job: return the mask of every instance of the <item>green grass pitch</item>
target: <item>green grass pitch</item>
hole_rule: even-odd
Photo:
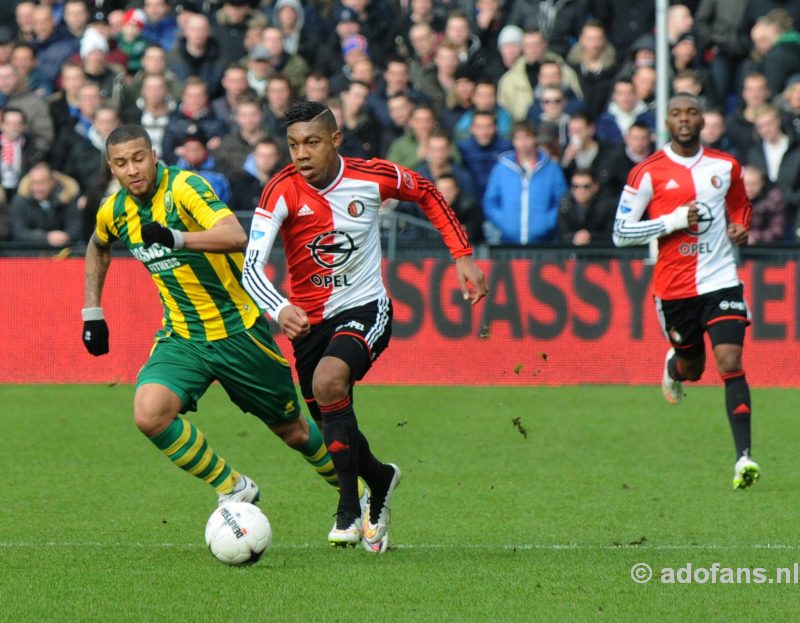
[[[216,500],[210,488],[170,465],[136,430],[131,418],[131,386],[0,386],[0,426],[2,445],[0,500],[0,621],[509,621],[786,620],[796,608],[798,584],[662,584],[657,578],[664,567],[764,567],[768,572],[800,562],[798,440],[800,393],[788,390],[754,390],[754,456],[762,466],[762,481],[749,493],[731,490],[733,447],[723,407],[723,388],[690,388],[686,401],[676,409],[663,402],[658,387],[466,388],[360,386],[355,400],[360,422],[379,457],[399,463],[405,475],[394,502],[391,551],[378,558],[361,549],[331,550],[326,544],[336,497],[295,453],[284,448],[256,419],[238,412],[219,387],[212,387],[194,417],[218,452],[262,486],[262,507],[273,524],[273,546],[256,566],[230,569],[214,560],[203,544],[203,528]],[[630,579],[631,566],[641,561],[655,569],[656,580],[640,585]]]

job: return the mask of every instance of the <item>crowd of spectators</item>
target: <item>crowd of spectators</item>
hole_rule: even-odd
[[[287,161],[283,116],[294,99],[322,101],[332,109],[343,133],[342,155],[362,158],[385,157],[429,177],[451,203],[474,241],[492,244],[537,244],[555,241],[579,246],[609,240],[617,199],[630,169],[653,153],[655,134],[663,122],[655,117],[655,3],[620,0],[37,0],[8,0],[0,8],[0,241],[31,242],[58,248],[88,240],[97,208],[117,187],[105,164],[104,140],[121,122],[144,125],[161,160],[203,174],[223,200],[242,215],[254,209],[263,186]],[[751,244],[797,240],[800,191],[800,2],[789,0],[683,0],[668,9],[669,79],[671,91],[699,95],[706,108],[702,140],[707,146],[734,154],[743,163],[746,188],[754,208]],[[417,207],[400,204],[396,209],[417,215]]]

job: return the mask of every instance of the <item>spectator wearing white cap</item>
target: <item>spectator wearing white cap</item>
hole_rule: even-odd
[[[489,79],[497,83],[522,54],[522,38],[523,32],[518,27],[511,25],[506,25],[491,40],[491,42],[483,43],[483,38],[481,45],[482,53],[485,59],[485,63],[482,67],[478,66],[476,70],[478,77]],[[501,50],[505,50],[505,58]]]
[[[517,26],[511,25],[506,25],[500,32],[497,39],[497,49],[506,72],[510,69],[517,60],[522,54],[523,30]]]
[[[108,41],[99,30],[93,27],[88,27],[80,41],[80,58],[87,80],[94,82],[99,86],[103,99],[110,103],[118,105],[122,97],[124,82],[124,68],[114,64],[109,63],[107,58],[110,48]]]

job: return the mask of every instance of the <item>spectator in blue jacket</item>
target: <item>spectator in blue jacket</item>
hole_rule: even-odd
[[[144,5],[144,9],[147,19],[142,35],[151,42],[155,43],[168,52],[172,50],[178,36],[179,30],[176,18],[172,13],[170,5],[167,0],[145,0]]]
[[[512,148],[512,144],[498,135],[496,119],[494,113],[486,111],[477,111],[473,116],[469,138],[458,142],[458,148],[461,153],[463,165],[472,177],[476,200],[480,200],[483,196],[490,173],[500,154]]]
[[[515,122],[512,138],[514,150],[501,154],[491,173],[483,200],[484,215],[487,219],[486,236],[489,243],[525,244],[555,240],[559,209],[559,203],[567,191],[567,186],[560,166],[547,155],[537,144],[537,130],[529,121]]]
[[[38,68],[49,84],[54,85],[60,73],[62,64],[79,50],[79,42],[74,38],[63,28],[58,28],[58,24],[54,18],[52,8],[47,5],[41,5],[36,7],[34,14],[34,26],[35,40],[33,44],[36,49],[38,62]]]

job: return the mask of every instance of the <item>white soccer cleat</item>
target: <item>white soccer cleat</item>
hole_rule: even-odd
[[[362,520],[360,516],[354,515],[344,512],[338,512],[336,521],[328,535],[328,541],[332,547],[347,547],[357,545],[361,540],[363,535]]]
[[[361,510],[361,514],[362,518],[367,516],[366,514],[369,510],[369,504],[370,490],[366,483],[363,479],[359,477],[359,482],[362,487],[362,493],[359,499],[359,505]]]
[[[760,466],[745,452],[737,461],[734,468],[733,489],[747,489],[754,485],[760,477]]]
[[[239,478],[235,483],[233,491],[227,494],[218,493],[218,506],[230,502],[244,502],[254,504],[260,499],[260,491],[255,482],[243,474],[240,474]]]
[[[682,401],[684,394],[682,382],[674,380],[669,374],[668,365],[669,361],[675,353],[674,348],[670,348],[666,353],[663,375],[661,384],[663,395],[667,402],[673,405],[677,405]]]
[[[366,484],[360,477],[358,481],[362,482],[363,492],[359,499],[360,509],[361,507],[362,526],[366,524],[369,520],[369,507],[370,490]],[[366,540],[362,538],[361,543],[366,550],[375,553],[382,553],[386,551],[388,547],[388,532],[379,542],[374,545],[369,544]]]
[[[387,535],[391,517],[390,505],[392,496],[400,481],[401,475],[399,467],[394,464],[389,464],[394,473],[387,489],[381,498],[376,496],[374,491],[370,499],[369,515],[363,526],[363,534],[366,548],[376,552],[383,551],[388,547],[388,537],[385,544],[380,543]],[[377,544],[378,549],[374,549]]]

